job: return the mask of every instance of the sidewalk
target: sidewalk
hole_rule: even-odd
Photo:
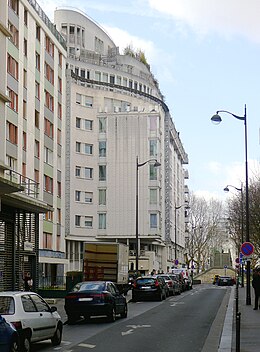
[[[260,310],[253,310],[254,306],[254,298],[255,300],[254,291],[252,287],[250,287],[251,299],[251,305],[246,305],[246,284],[243,288],[239,286],[238,293],[238,310],[241,314],[240,329],[240,349],[236,350],[236,321],[235,317],[236,313],[235,304],[235,289],[234,292],[234,297],[233,320],[233,325],[232,348],[232,352],[260,352]]]

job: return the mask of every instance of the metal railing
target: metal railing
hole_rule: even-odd
[[[29,178],[24,176],[17,172],[16,171],[7,169],[7,170],[4,171],[4,178],[12,182],[14,182],[18,184],[24,188],[21,192],[29,196],[34,198],[38,198],[39,190],[39,184],[35,181]]]
[[[66,276],[56,276],[55,278],[50,276],[44,276],[46,277],[41,276],[43,277],[39,277],[39,289],[48,290],[65,290],[66,288]]]

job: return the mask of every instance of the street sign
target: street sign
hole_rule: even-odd
[[[240,249],[243,255],[248,256],[250,256],[254,251],[254,247],[252,243],[250,242],[245,242],[241,245],[241,249]]]
[[[179,262],[178,259],[175,259],[175,265],[178,265]]]

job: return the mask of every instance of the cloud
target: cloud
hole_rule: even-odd
[[[243,36],[251,41],[260,42],[260,23],[259,19],[260,7],[260,0],[250,0],[250,2],[243,0],[175,0],[147,0],[151,8],[167,16],[171,15],[173,19],[190,27],[198,33],[205,35],[214,32],[227,38],[235,35],[239,35]]]

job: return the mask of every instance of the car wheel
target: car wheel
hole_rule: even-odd
[[[24,338],[23,342],[23,346],[22,351],[25,352],[30,352],[31,350],[31,338],[29,334],[27,334]]]
[[[116,320],[116,316],[115,307],[112,307],[108,315],[108,319],[110,322],[114,322]]]
[[[10,347],[10,352],[18,352],[19,350],[19,348],[18,337],[14,337]]]
[[[56,330],[54,335],[51,339],[52,345],[55,346],[56,346],[60,345],[62,338],[62,325],[63,324],[59,323]]]
[[[75,323],[78,319],[78,317],[72,314],[68,314],[68,323],[69,325]]]
[[[161,301],[163,300],[163,295],[161,291],[158,297],[158,300]]]
[[[127,304],[125,304],[123,313],[120,314],[121,318],[126,318],[127,317],[128,311]]]

